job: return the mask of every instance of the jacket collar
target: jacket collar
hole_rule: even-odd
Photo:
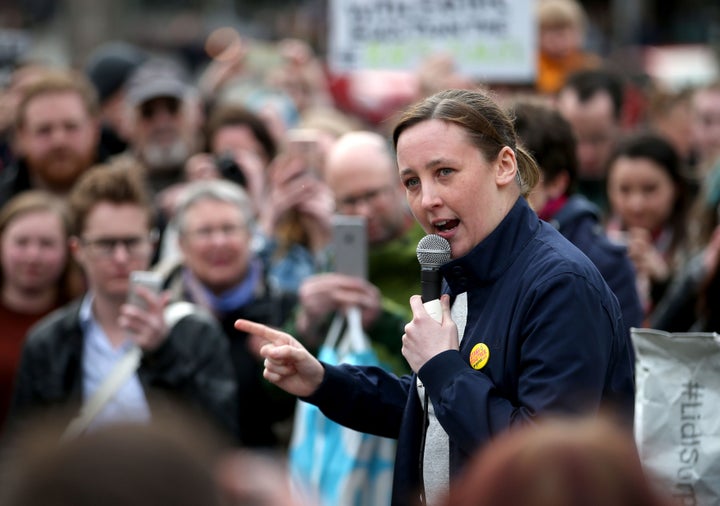
[[[497,280],[512,264],[526,245],[537,232],[540,226],[540,220],[531,209],[524,198],[520,197],[499,225],[483,240],[464,256],[450,261],[441,267],[440,271],[449,286],[451,295],[455,295],[467,291],[475,286],[489,284]]]
[[[600,211],[598,207],[584,196],[578,195],[573,195],[562,208],[548,222],[558,230],[562,230],[563,228],[584,216],[591,217],[596,221],[600,221]]]

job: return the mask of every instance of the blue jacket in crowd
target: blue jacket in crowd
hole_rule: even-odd
[[[436,355],[420,369],[419,375],[433,404],[437,418],[449,436],[450,472],[453,478],[469,458],[492,437],[514,424],[530,422],[540,414],[593,414],[602,406],[616,409],[631,424],[633,411],[634,388],[630,341],[624,327],[618,302],[591,261],[550,225],[541,221],[521,197],[498,227],[466,256],[453,260],[440,268],[451,297],[467,291],[468,313],[464,336],[459,350],[449,350]],[[421,481],[419,466],[425,415],[417,392],[415,374],[399,378],[379,368],[325,365],[325,377],[319,389],[305,401],[318,405],[329,418],[356,430],[398,439],[394,478],[393,505],[416,504]],[[489,360],[479,371],[471,367],[471,351],[480,342],[489,348]]]
[[[609,240],[600,222],[600,209],[583,196],[574,194],[549,222],[559,230],[561,234],[587,255],[598,269],[608,285],[618,299],[627,331],[632,327],[642,327],[644,318],[644,311],[637,291],[635,270],[628,256],[626,247]]]

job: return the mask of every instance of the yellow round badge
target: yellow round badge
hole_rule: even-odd
[[[489,357],[490,352],[488,346],[483,343],[477,343],[472,349],[470,353],[469,362],[474,369],[479,370],[483,368],[487,364]]]

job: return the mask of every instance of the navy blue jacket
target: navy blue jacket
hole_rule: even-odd
[[[549,222],[558,229],[561,234],[587,255],[598,269],[608,285],[618,299],[628,334],[631,327],[639,327],[643,326],[644,312],[637,291],[635,269],[627,254],[627,249],[622,245],[614,243],[607,238],[600,222],[600,211],[592,202],[580,195],[573,195],[562,208]]]
[[[419,375],[435,408],[437,418],[449,436],[451,477],[455,476],[465,462],[493,437],[513,424],[530,422],[539,414],[588,414],[607,404],[620,411],[632,423],[634,388],[630,346],[617,300],[591,261],[550,225],[541,221],[521,197],[500,225],[467,255],[447,263],[441,269],[449,294],[468,293],[468,316],[460,351],[449,350],[436,355],[420,369]],[[378,368],[326,365],[323,383],[307,401],[317,404],[329,418],[356,430],[398,439],[394,478],[393,505],[416,504],[420,485],[419,460],[424,417],[413,374],[399,378]],[[477,343],[485,343],[490,350],[488,363],[480,371],[470,367],[470,352]]]

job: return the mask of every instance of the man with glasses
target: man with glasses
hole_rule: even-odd
[[[88,290],[82,300],[74,302],[42,320],[27,336],[16,381],[11,416],[11,424],[20,416],[55,408],[69,409],[71,416],[96,393],[103,382],[130,350],[139,348],[143,354],[139,367],[117,390],[91,423],[90,427],[110,422],[127,421],[145,422],[165,407],[173,408],[177,402],[197,409],[217,426],[232,435],[236,432],[236,385],[226,343],[222,331],[211,316],[198,309],[171,323],[166,316],[167,294],[157,294],[141,287],[136,290],[142,305],[127,303],[131,271],[147,270],[153,252],[152,211],[142,181],[127,167],[110,165],[93,169],[79,181],[69,197],[74,233],[70,240],[73,256],[85,273]]]

